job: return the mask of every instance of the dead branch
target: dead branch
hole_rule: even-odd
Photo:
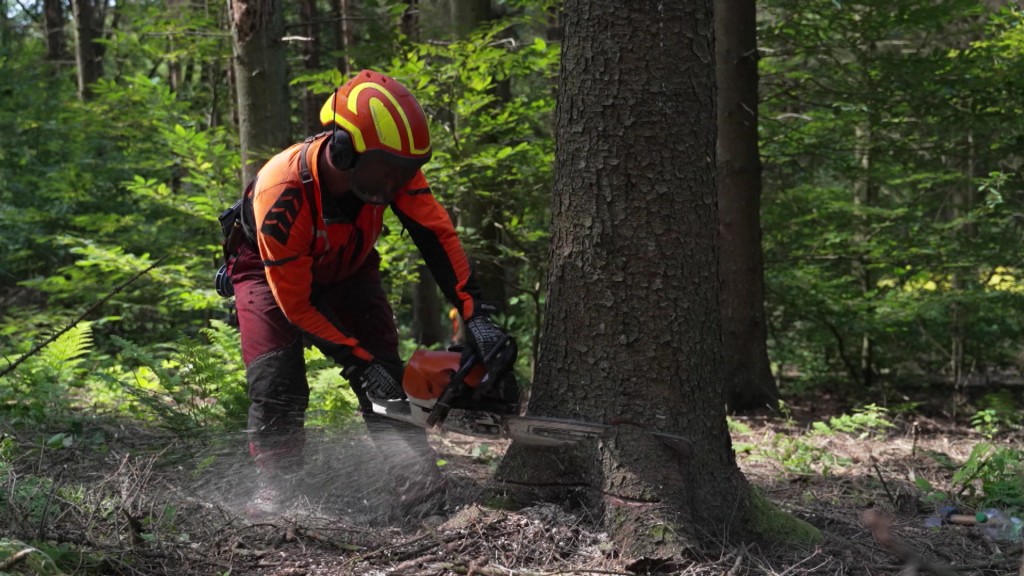
[[[0,372],[0,378],[4,377],[15,369],[22,363],[29,358],[40,352],[45,347],[76,326],[90,314],[124,289],[136,280],[149,272],[161,264],[168,256],[164,256],[159,259],[148,267],[137,273],[115,288],[101,299],[91,305],[75,319],[65,327],[31,349],[9,365],[7,368]]]
[[[26,548],[19,551],[7,558],[2,562],[0,562],[0,572],[5,572],[11,569],[36,550],[33,548]]]

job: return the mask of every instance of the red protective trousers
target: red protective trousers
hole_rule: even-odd
[[[244,243],[236,258],[231,262],[230,274],[234,287],[236,308],[250,401],[248,428],[251,452],[259,464],[292,466],[294,458],[300,458],[304,443],[303,424],[309,398],[309,391],[303,355],[304,343],[303,333],[288,321],[274,297],[266,277],[262,260],[252,246]],[[374,251],[357,271],[344,280],[328,286],[315,287],[312,293],[313,305],[343,332],[358,339],[361,346],[380,359],[399,364],[398,337],[392,310],[381,285],[379,255]],[[356,390],[362,412],[367,412],[370,406],[363,392]]]

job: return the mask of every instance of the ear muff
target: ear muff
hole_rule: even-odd
[[[335,124],[335,128],[332,133],[329,144],[329,152],[331,162],[335,168],[342,170],[351,169],[354,165],[356,156],[350,135],[344,130],[339,130]]]

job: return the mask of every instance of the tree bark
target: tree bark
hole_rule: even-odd
[[[11,33],[9,21],[7,4],[6,0],[0,0],[0,49],[6,50],[10,43],[10,39]]]
[[[419,0],[406,0],[407,7],[402,15],[400,23],[400,29],[404,35],[414,42],[418,42],[420,38],[419,31],[420,14],[419,7]]]
[[[469,36],[480,24],[493,18],[493,14],[490,0],[453,0],[450,5],[450,11],[453,30],[456,38],[463,39]]]
[[[355,0],[333,0],[333,10],[336,20],[335,49],[339,55],[336,65],[338,69],[346,79],[350,76],[352,72],[350,62],[348,58],[348,51],[353,42],[353,38],[350,19],[353,8],[352,4]]]
[[[764,303],[764,273],[760,222],[761,166],[758,141],[758,84],[755,0],[715,0],[716,72],[718,91],[718,170],[720,297],[725,359],[724,400],[730,413],[777,406],[779,394],[770,366],[767,348],[767,327]]]
[[[72,0],[76,34],[75,48],[77,71],[78,93],[80,100],[89,100],[92,96],[91,86],[102,76],[102,52],[96,41],[102,37],[102,11],[94,4],[94,0]]]
[[[854,185],[854,204],[870,209],[878,205],[878,188],[872,173],[874,128],[879,124],[876,113],[869,111],[866,122],[856,128],[855,149],[856,162],[861,171]],[[859,365],[855,377],[862,388],[870,388],[874,383],[876,374],[875,363],[875,344],[870,333],[866,331],[860,335]],[[853,272],[857,278],[865,298],[876,288],[876,278],[871,266],[872,262],[867,254],[860,254],[853,260]],[[866,215],[858,224],[858,228],[855,234],[857,245],[862,245],[872,232]]]
[[[291,143],[292,138],[289,127],[290,110],[287,92],[287,81],[284,48],[281,40],[284,28],[280,6],[276,0],[229,0],[232,32],[243,181],[252,179],[264,161]]]
[[[64,0],[44,0],[43,6],[44,18],[44,28],[46,44],[47,61],[59,66],[68,59],[67,42],[64,30],[65,24]]]
[[[413,314],[412,330],[414,338],[419,345],[429,348],[444,343],[448,340],[444,335],[441,322],[442,312],[442,303],[436,283],[428,268],[422,264],[417,267],[419,277],[413,288],[412,308]]]
[[[721,537],[740,538],[750,533],[759,509],[733,455],[722,399],[723,363],[718,287],[713,20],[711,0],[692,0],[662,4],[654,11],[645,3],[610,0],[568,0],[556,119],[556,164],[551,231],[551,264],[543,338],[528,413],[617,425],[600,441],[574,449],[536,448],[513,443],[499,467],[498,478],[509,485],[556,486],[584,493],[590,510],[600,514],[624,556],[667,557],[679,553],[687,541]],[[677,436],[677,441],[653,435],[653,431]]]
[[[320,31],[319,14],[316,0],[301,0],[299,4],[305,39],[302,43],[303,67],[309,73],[321,71]],[[304,132],[308,135],[315,134],[323,130],[319,117],[319,112],[326,98],[307,89],[303,94],[303,122]]]

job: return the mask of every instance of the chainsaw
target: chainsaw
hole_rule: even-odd
[[[556,418],[520,416],[519,391],[512,369],[517,353],[515,341],[507,336],[482,359],[475,355],[464,355],[458,350],[416,350],[406,365],[402,385],[408,400],[373,401],[373,413],[428,429],[444,429],[463,434],[495,440],[506,439],[539,446],[559,446],[601,437],[611,426]],[[487,366],[497,366],[488,373]]]

